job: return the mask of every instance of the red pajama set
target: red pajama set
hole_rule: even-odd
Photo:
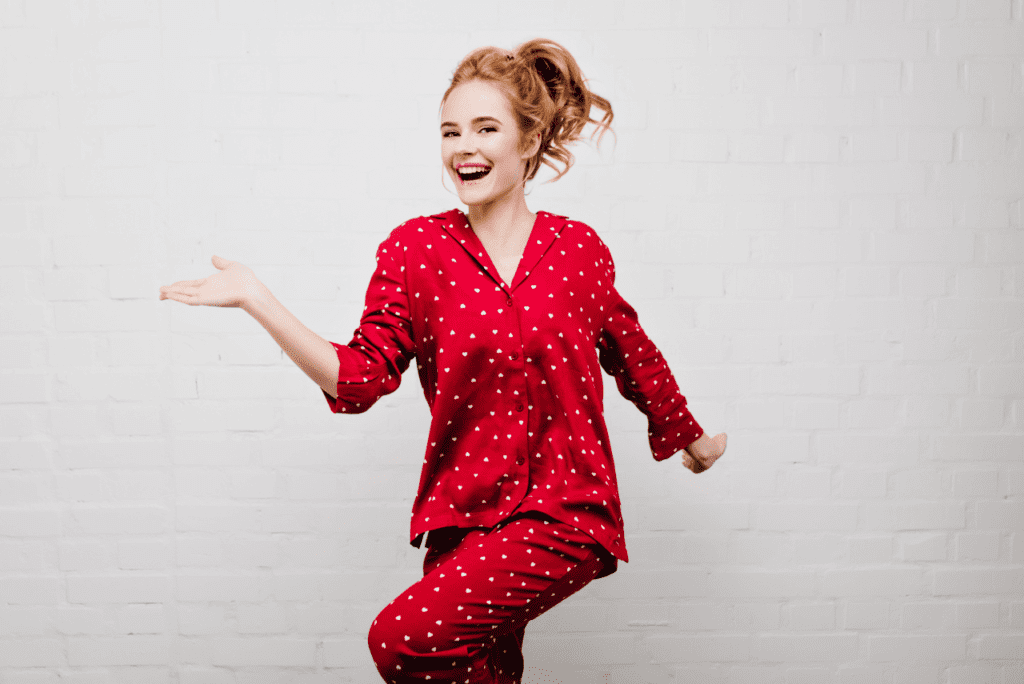
[[[372,624],[367,642],[384,682],[518,683],[524,670],[521,649],[526,623],[592,581],[616,572],[618,560],[627,561],[617,483],[603,409],[602,369],[615,379],[619,392],[648,417],[649,443],[655,461],[668,460],[703,434],[659,350],[642,330],[635,311],[615,290],[612,254],[593,229],[581,222],[540,211],[512,282],[505,284],[464,214],[459,210],[413,219],[394,229],[378,248],[359,329],[347,346],[333,343],[340,361],[336,400],[324,393],[334,413],[362,413],[396,387],[414,357],[432,419],[410,527],[410,543],[417,548],[428,534],[423,578],[390,603]]]

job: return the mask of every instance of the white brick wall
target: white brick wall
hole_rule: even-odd
[[[617,116],[602,150],[580,145],[574,170],[555,186],[534,185],[528,204],[590,222],[615,253],[619,288],[663,352],[702,424],[731,435],[727,457],[702,477],[649,457],[643,416],[607,383],[606,401],[633,561],[530,625],[527,682],[762,684],[1020,684],[1024,679],[1024,14],[1021,0],[652,0],[460,2],[285,0],[8,1],[0,3],[0,684],[240,684],[376,682],[364,636],[376,612],[421,573],[422,552],[405,543],[429,416],[415,373],[366,415],[332,416],[318,391],[254,322],[238,310],[196,309],[157,300],[158,285],[208,274],[213,252],[248,264],[309,327],[345,343],[357,325],[377,243],[405,219],[461,205],[441,187],[435,114],[451,71],[469,49],[544,36],[565,43]],[[388,179],[366,171],[368,161],[398,160]]]

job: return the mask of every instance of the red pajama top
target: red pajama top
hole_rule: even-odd
[[[397,388],[413,357],[432,418],[417,494],[412,509],[410,543],[419,548],[424,532],[443,527],[492,527],[516,512],[540,511],[589,535],[615,558],[628,562],[612,451],[604,419],[602,369],[615,378],[619,392],[648,417],[649,445],[655,461],[669,458],[703,435],[660,352],[641,328],[635,311],[614,289],[615,267],[608,247],[587,224],[540,211],[512,283],[505,284],[464,214],[457,209],[442,214],[412,219],[394,229],[379,246],[360,325],[347,345],[334,344],[340,363],[336,400],[324,393],[334,413],[360,413]],[[611,558],[603,576],[614,572],[617,562]]]

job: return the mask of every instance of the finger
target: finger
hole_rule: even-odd
[[[199,286],[185,284],[180,286],[176,285],[163,288],[162,289],[165,294],[176,293],[180,294],[195,295],[199,294],[201,290]]]
[[[688,469],[693,470],[693,466],[694,462],[693,458],[689,454],[689,453],[684,450],[682,453],[682,457],[683,465]]]
[[[171,289],[175,289],[183,287],[198,287],[204,284],[207,278],[201,278],[203,279],[198,279],[178,281],[170,285],[162,286],[160,287],[161,292],[170,291]]]
[[[200,288],[190,287],[180,288],[172,289],[165,293],[167,297],[190,304],[200,304],[204,303],[201,298]]]
[[[212,263],[217,269],[222,270],[230,266],[233,262],[222,258],[214,254],[211,260]]]
[[[198,304],[194,296],[190,296],[175,292],[165,294],[165,298],[168,299],[190,305],[194,305]]]
[[[688,453],[684,451],[683,461],[685,466],[694,473],[701,473],[704,469],[699,461]]]

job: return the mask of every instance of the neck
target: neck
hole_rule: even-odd
[[[524,193],[518,192],[507,198],[486,204],[469,206],[467,216],[471,226],[478,236],[485,236],[503,244],[518,239],[523,231],[531,229],[536,216],[527,208]]]

